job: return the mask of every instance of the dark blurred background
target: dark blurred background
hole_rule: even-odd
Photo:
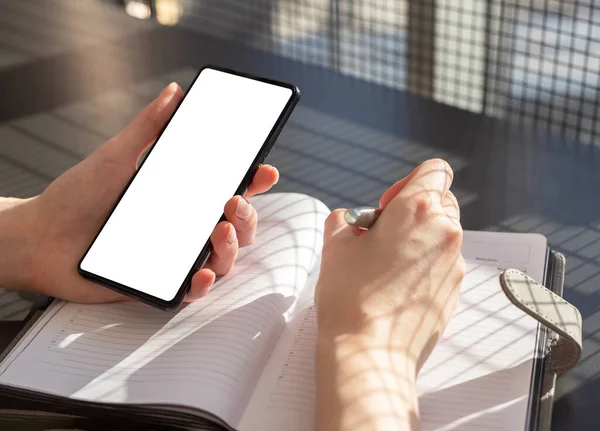
[[[319,65],[351,76],[429,97],[436,101],[473,112],[530,123],[582,143],[593,144],[599,131],[598,90],[600,71],[600,6],[592,0],[528,0],[518,1],[496,0],[397,0],[264,0],[254,1],[220,0],[104,0],[122,7],[129,15],[144,19],[154,19],[163,25],[178,25],[191,30],[229,39],[303,62]]]

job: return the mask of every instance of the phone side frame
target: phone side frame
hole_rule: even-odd
[[[187,92],[179,103],[154,142],[147,151],[146,155],[119,196],[111,210],[78,263],[77,270],[80,275],[89,280],[102,285],[124,295],[165,311],[172,311],[179,308],[191,286],[191,280],[194,274],[204,266],[212,251],[212,245],[209,238],[206,242],[190,270],[172,300],[163,300],[130,287],[85,270],[80,266],[110,219],[137,175],[143,167],[146,161],[183,102],[201,74],[206,68],[290,89],[292,93],[287,103],[243,178],[234,195],[243,195],[251,183],[258,168],[271,150],[299,100],[301,94],[299,89],[294,85],[280,81],[209,64],[200,68],[189,87]],[[225,220],[224,213],[218,222]]]

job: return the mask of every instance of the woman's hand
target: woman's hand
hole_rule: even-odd
[[[424,163],[384,193],[379,203],[383,211],[373,228],[365,232],[359,232],[344,221],[344,210],[333,211],[326,223],[321,270],[315,296],[318,323],[317,370],[318,401],[317,406],[317,424],[320,429],[415,429],[418,422],[418,409],[415,388],[416,375],[445,329],[457,302],[460,284],[465,272],[465,265],[460,252],[462,233],[458,203],[449,189],[453,178],[452,169],[443,160],[431,160]]]
[[[116,202],[119,196],[135,172],[141,155],[155,140],[183,97],[181,88],[173,82],[119,134],[104,144],[87,158],[59,177],[40,195],[32,199],[0,201],[0,284],[15,290],[31,291],[67,300],[87,303],[120,301],[126,297],[82,278],[77,271],[77,264]],[[189,302],[204,296],[217,277],[230,271],[235,261],[239,247],[245,246],[253,242],[257,221],[256,210],[242,197],[236,196],[227,203],[224,210],[227,220],[218,224],[210,237],[214,251],[204,268],[194,275],[191,288],[185,299]],[[268,165],[263,165],[258,170],[245,197],[268,191],[278,180],[278,170]],[[168,197],[165,198],[159,205],[169,205]]]

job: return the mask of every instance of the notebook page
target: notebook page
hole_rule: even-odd
[[[318,279],[320,262],[317,262],[306,283],[306,287],[299,297],[294,311],[290,317],[256,387],[255,391],[244,412],[238,430],[243,431],[261,430],[265,431],[285,429],[289,431],[306,431],[314,429],[314,411],[315,389],[314,375],[315,369],[315,344],[317,332],[316,314],[314,308],[314,289]]]
[[[478,232],[464,232],[463,254],[468,266],[468,273],[461,287],[461,298],[450,324],[418,377],[417,386],[423,430],[501,430],[512,431],[524,429],[536,342],[537,323],[511,304],[500,289],[498,276],[502,268],[509,267],[521,269],[538,281],[542,281],[546,255],[546,239],[539,235]],[[241,431],[285,429],[289,431],[308,431],[314,427],[314,361],[316,334],[316,318],[312,301],[304,297],[301,312],[294,313],[283,332],[242,420]],[[306,284],[314,287],[314,281]]]
[[[328,211],[321,203],[310,197],[294,194],[271,194],[253,199],[260,221],[255,243],[241,251],[233,273],[219,281],[207,296],[175,313],[167,313],[136,302],[102,305],[85,305],[58,303],[49,310],[36,335],[27,339],[0,366],[0,384],[12,385],[84,400],[129,403],[164,403],[181,404],[206,410],[231,424],[236,423],[283,327],[289,311],[302,288],[321,248],[323,223]]]
[[[419,375],[418,379],[419,403],[424,429],[497,430],[522,430],[526,427],[527,410],[536,346],[538,322],[513,305],[501,290],[499,276],[501,270],[510,267],[522,270],[539,282],[543,282],[547,249],[546,239],[542,235],[483,232],[465,232],[463,255],[467,263],[467,273],[462,287],[459,305],[441,341]]]

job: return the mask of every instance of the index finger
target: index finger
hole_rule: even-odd
[[[414,196],[423,193],[427,193],[433,196],[434,202],[440,203],[450,188],[453,180],[453,171],[447,162],[441,159],[433,159],[424,162],[416,169],[398,195],[403,195],[405,198]]]
[[[394,197],[401,191],[402,191],[405,186],[410,180],[414,174],[416,169],[410,173],[410,174],[398,181],[386,190],[383,194],[380,199],[380,203],[379,204],[380,208],[385,208]]]
[[[259,194],[264,193],[270,189],[274,184],[276,184],[279,178],[279,174],[278,170],[274,167],[270,165],[260,165],[258,168],[250,185],[244,196],[249,197]]]

